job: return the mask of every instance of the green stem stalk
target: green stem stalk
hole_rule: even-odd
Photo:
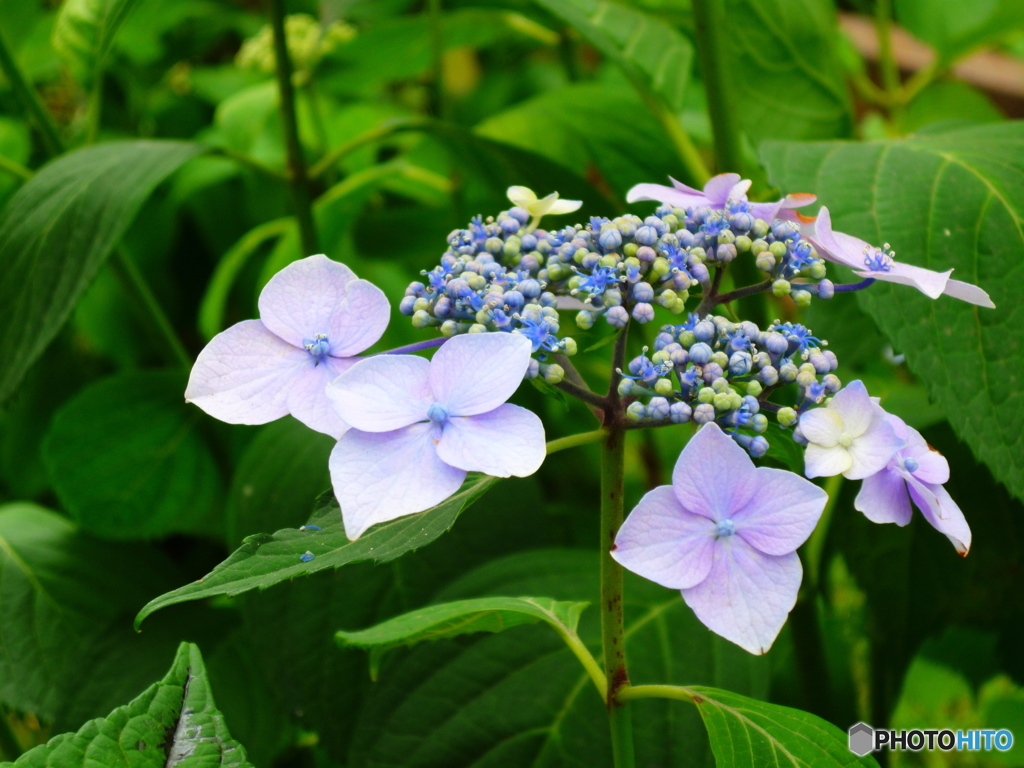
[[[138,268],[121,245],[114,250],[109,263],[111,268],[142,317],[148,317],[152,335],[164,346],[164,353],[169,362],[187,369],[192,366],[192,359]]]
[[[26,181],[34,175],[31,170],[0,155],[0,169],[7,172],[12,175],[17,177],[22,181]]]
[[[55,157],[65,150],[56,125],[40,100],[37,93],[25,79],[1,33],[0,36],[0,65],[17,98],[38,130],[48,156]]]
[[[546,447],[546,454],[550,455],[559,451],[592,443],[597,442],[603,439],[607,433],[606,429],[603,428],[595,430],[555,439],[547,442]]]
[[[657,116],[676,150],[678,155],[688,171],[695,186],[702,187],[711,176],[702,156],[682,126],[677,116],[660,103],[655,110]]]
[[[892,0],[877,0],[876,4],[875,23],[878,40],[879,64],[882,83],[890,107],[889,112],[891,128],[897,134],[901,132],[903,106],[902,101],[902,88],[899,70],[895,57],[892,40],[892,19],[893,15]]]
[[[725,27],[724,9],[721,0],[693,0],[692,5],[696,31],[697,52],[708,101],[708,108],[714,135],[715,162],[718,173],[729,172],[742,172],[742,153],[741,134],[737,120],[738,112],[731,100],[732,90],[727,69],[729,58],[723,38]]]
[[[272,30],[275,56],[275,70],[279,94],[279,106],[288,161],[290,188],[304,254],[309,255],[319,252],[318,240],[312,211],[310,185],[299,135],[295,104],[295,94],[292,79],[293,70],[287,47],[284,23],[284,0],[267,0],[268,13]]]
[[[641,685],[639,686],[631,686],[620,693],[620,699],[625,701],[646,698],[660,698],[673,699],[693,703],[693,695],[686,689],[680,686],[662,685]]]
[[[447,102],[444,84],[443,61],[444,50],[441,0],[428,0],[427,6],[431,51],[431,90],[432,112],[435,117],[445,120],[447,115]]]

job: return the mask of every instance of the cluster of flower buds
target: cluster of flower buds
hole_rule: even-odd
[[[632,359],[619,386],[620,395],[636,399],[628,405],[627,414],[630,419],[682,423],[692,420],[698,424],[716,422],[755,458],[765,455],[769,446],[764,434],[769,422],[763,411],[773,411],[782,427],[794,426],[804,411],[823,402],[841,388],[840,380],[833,372],[839,365],[835,355],[803,325],[776,322],[763,332],[753,322],[734,323],[724,317],[710,315],[702,319],[692,312],[684,324],[664,326],[655,341],[655,352]],[[766,400],[777,388],[794,383],[797,391],[792,406],[779,406]]]
[[[776,220],[765,235],[750,242],[749,249],[755,254],[757,267],[773,279],[772,292],[779,297],[790,296],[799,307],[808,307],[814,297],[829,299],[834,296],[835,286],[826,276],[826,265],[809,239],[802,235],[798,225],[788,221]]]

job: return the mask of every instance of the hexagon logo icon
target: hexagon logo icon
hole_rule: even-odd
[[[874,733],[874,729],[861,721],[848,729],[848,744],[850,751],[859,756],[864,756],[873,751]]]

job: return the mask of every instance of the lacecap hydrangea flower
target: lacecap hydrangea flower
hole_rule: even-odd
[[[348,427],[331,406],[325,392],[325,386],[357,361],[356,355],[376,343],[387,328],[390,312],[389,303],[381,290],[366,280],[359,279],[348,267],[319,254],[289,264],[268,282],[257,301],[261,319],[242,321],[215,336],[198,356],[191,373],[184,398],[220,421],[236,424],[263,424],[290,414],[313,429],[339,439]]]
[[[808,443],[805,452],[805,473],[808,478],[825,477],[841,474],[848,479],[855,480],[864,479],[881,471],[905,444],[905,440],[897,434],[885,411],[871,398],[862,382],[857,379],[844,387],[823,407],[807,411],[800,416],[798,430]]]
[[[611,556],[628,570],[666,587],[680,590],[685,601],[708,628],[755,655],[768,652],[795,603],[802,576],[802,566],[795,550],[808,539],[820,517],[828,498],[823,490],[792,472],[755,466],[747,454],[713,422],[702,427],[683,450],[675,466],[671,486],[661,486],[646,494],[621,527]]]
[[[966,556],[971,546],[971,531],[961,510],[942,485],[949,480],[950,472],[948,461],[927,443],[918,431],[910,427],[901,419],[891,414],[886,414],[886,418],[898,437],[905,441],[905,446],[896,452],[882,470],[864,479],[862,486],[855,500],[855,507],[874,523],[894,523],[903,527],[910,522],[912,516],[911,499],[930,524],[950,539],[959,554]]]
[[[330,473],[349,539],[356,539],[372,525],[431,508],[457,491],[470,471],[501,477],[533,475],[545,458],[545,434],[539,417],[527,410],[506,402],[522,381],[530,364],[531,344],[524,335],[508,333],[463,335],[448,340],[429,360],[413,355],[378,356],[359,362],[332,383],[327,392],[340,418],[352,427],[337,444],[330,457]]]
[[[832,231],[830,212],[823,206],[813,223],[803,225],[803,229],[820,254],[828,260],[850,267],[861,277],[913,286],[933,300],[944,294],[982,307],[995,308],[994,304],[986,292],[977,286],[949,278],[953,270],[939,272],[897,262],[887,243],[881,249],[846,233]]]

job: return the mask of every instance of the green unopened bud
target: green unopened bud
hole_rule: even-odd
[[[662,378],[657,380],[654,389],[659,395],[667,397],[672,395],[674,391],[672,383],[669,379]]]
[[[677,299],[677,295],[675,291],[668,288],[659,295],[656,300],[659,304],[665,307],[669,307]]]
[[[698,342],[692,331],[682,331],[679,335],[678,342],[684,349],[688,349]]]
[[[414,312],[421,311],[429,311],[431,304],[430,300],[424,297],[420,297],[415,300],[413,307]]]
[[[769,246],[769,250],[777,260],[785,258],[789,250],[784,242],[776,241]]]
[[[513,257],[519,254],[521,249],[521,240],[516,236],[510,236],[504,243],[502,250],[503,254],[507,257]]]
[[[477,323],[470,325],[467,333],[487,333],[488,329],[485,325]]]
[[[578,327],[584,330],[588,330],[593,327],[595,320],[593,313],[586,310],[581,310],[576,316],[575,321]]]
[[[699,404],[709,404],[713,402],[717,394],[711,387],[704,387],[699,390],[697,398]]]
[[[774,281],[772,288],[773,294],[777,297],[781,298],[789,294],[791,290],[791,287],[789,281],[782,279]]]
[[[471,272],[467,271],[462,273],[462,277],[467,280],[469,287],[475,291],[483,289],[487,284],[487,280],[481,275],[475,272]]]
[[[761,238],[759,238],[752,241],[751,246],[751,250],[755,253],[760,253],[768,250],[769,246],[768,242]]]
[[[731,391],[731,387],[727,379],[720,377],[713,380],[711,384],[712,389],[718,394],[729,392]]]
[[[678,217],[673,214],[669,214],[661,218],[662,222],[669,227],[670,232],[675,232],[679,227],[679,221]]]
[[[443,336],[450,338],[458,334],[458,323],[453,320],[445,320],[440,327],[440,331]]]
[[[746,387],[747,394],[754,397],[758,397],[763,392],[763,388],[760,382],[755,380],[748,383]]]
[[[809,362],[803,362],[798,368],[798,373],[807,373],[812,375],[816,375],[816,370],[813,364]]]
[[[633,242],[627,242],[623,247],[623,253],[627,258],[631,257],[635,257],[637,251],[639,247],[637,243]]]
[[[614,267],[618,265],[620,260],[618,255],[609,253],[601,257],[599,262],[599,266],[604,267]]]
[[[827,272],[824,262],[816,261],[806,271],[811,278],[817,280],[824,278]]]
[[[801,371],[797,376],[796,381],[798,385],[806,389],[808,387],[816,383],[817,380],[815,374],[807,371]]]
[[[565,373],[563,367],[557,364],[553,364],[545,366],[541,366],[543,378],[550,384],[558,384],[564,379]]]
[[[642,403],[634,402],[629,405],[626,412],[627,419],[634,421],[641,421],[646,415],[646,408]]]
[[[729,358],[724,352],[718,351],[713,353],[710,359],[711,362],[716,363],[724,369],[728,367]]]
[[[631,394],[634,387],[634,382],[632,379],[624,378],[620,380],[617,390],[620,397],[625,397]]]
[[[634,255],[626,258],[623,262],[625,266],[638,269],[642,266],[642,262]]]
[[[723,393],[725,392],[714,395],[713,404],[716,412],[720,413],[725,411],[732,410],[733,399],[729,393]]]
[[[759,413],[752,416],[751,425],[754,431],[759,434],[765,432],[768,427],[768,418],[763,414]]]
[[[726,229],[718,235],[718,244],[721,245],[728,244],[732,244],[736,240],[736,236],[734,232],[730,229]]]
[[[702,263],[706,260],[707,256],[705,249],[698,247],[694,247],[688,250],[688,255],[694,258],[697,262]]]
[[[660,365],[666,363],[670,361],[670,355],[664,350],[660,350],[651,355],[651,360],[654,365]]]
[[[809,291],[803,290],[794,290],[790,293],[792,298],[798,307],[803,308],[809,307],[812,302],[812,295]]]
[[[668,274],[671,268],[668,260],[663,257],[656,257],[651,268],[651,274],[658,278]]]
[[[586,255],[590,252],[585,248],[578,248],[573,255],[573,260],[577,263],[581,265]]]
[[[776,260],[770,251],[764,250],[759,253],[756,258],[755,265],[760,271],[768,273],[772,272],[776,264]]]
[[[686,309],[686,298],[688,298],[688,292],[685,297],[677,297],[667,308],[674,314],[680,314]]]
[[[763,238],[768,234],[770,227],[768,223],[761,219],[756,219],[753,227],[751,230],[751,236],[758,238]]]
[[[417,329],[422,329],[428,327],[432,318],[430,314],[425,310],[418,310],[412,315],[411,322],[412,326]]]
[[[574,275],[570,268],[560,263],[552,263],[547,267],[548,279],[555,282],[558,282]]]
[[[787,428],[796,423],[798,419],[798,414],[792,407],[783,407],[778,411],[777,416],[778,422],[782,427]]]
[[[491,319],[488,310],[482,309],[476,313],[475,318],[477,323],[485,325],[489,323]]]
[[[576,340],[572,337],[563,338],[563,353],[567,356],[573,356],[577,353],[578,349]]]
[[[744,235],[741,235],[735,238],[734,244],[738,253],[746,253],[751,250],[752,242],[748,236]]]

